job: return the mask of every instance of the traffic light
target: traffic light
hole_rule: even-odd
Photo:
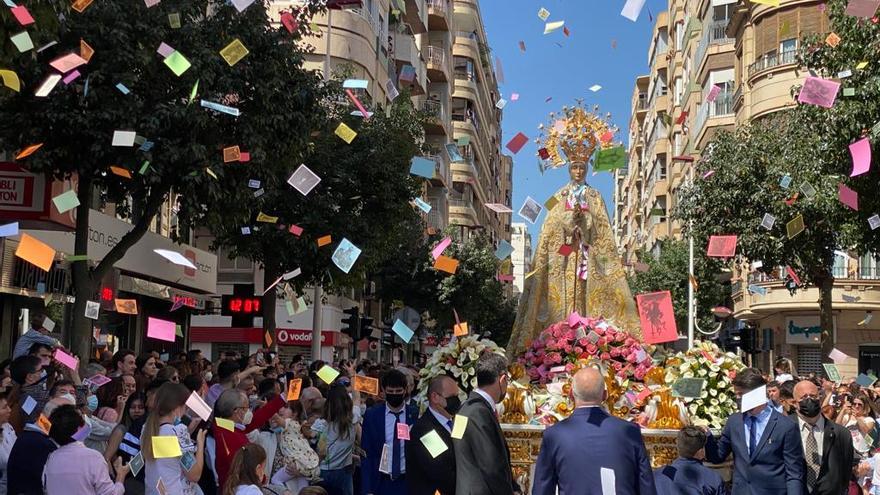
[[[342,311],[348,316],[342,319],[343,327],[341,331],[350,337],[354,340],[358,340],[360,336],[359,326],[360,320],[358,307],[353,307]]]
[[[372,326],[374,319],[366,316],[360,317],[359,330],[359,340],[365,339],[371,336],[373,330]]]

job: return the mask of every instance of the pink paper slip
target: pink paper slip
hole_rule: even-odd
[[[409,425],[405,423],[397,423],[397,435],[400,440],[410,440],[410,432]]]
[[[871,145],[869,139],[867,137],[851,144],[849,147],[853,163],[853,169],[850,176],[852,177],[866,173],[870,169],[871,157]]]
[[[77,369],[78,365],[78,359],[75,357],[67,353],[61,349],[56,349],[54,356],[55,360],[73,370]]]
[[[450,237],[447,237],[441,241],[432,251],[432,256],[435,261],[440,257],[447,247],[451,244],[452,240]]]
[[[840,83],[815,77],[807,77],[798,97],[800,103],[812,104],[826,108],[830,108],[834,105],[840,85]]]
[[[709,102],[714,102],[720,92],[721,88],[717,85],[713,85],[713,86],[707,96],[706,100]]]
[[[70,53],[54,60],[49,64],[54,68],[63,74],[65,74],[78,67],[87,63],[85,59],[74,53]]]
[[[160,340],[171,342],[175,342],[176,324],[173,322],[150,317],[149,316],[148,321],[147,337],[154,338]]]
[[[858,196],[857,192],[851,189],[844,184],[839,182],[838,189],[838,193],[840,202],[854,210],[859,211],[858,202]]]
[[[506,146],[511,152],[515,154],[519,152],[522,148],[528,141],[528,137],[524,134],[520,132],[509,141]]]

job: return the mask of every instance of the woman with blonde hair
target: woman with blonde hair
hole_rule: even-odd
[[[792,361],[789,358],[781,357],[776,360],[774,364],[775,378],[777,382],[781,384],[794,379],[796,375]]]
[[[267,462],[267,455],[265,449],[256,443],[250,443],[240,448],[233,457],[226,482],[223,488],[222,495],[291,495],[289,491],[282,486],[274,485],[268,485]]]
[[[157,485],[161,481],[167,494],[199,495],[203,493],[198,484],[204,465],[204,449],[206,430],[200,428],[195,445],[185,425],[179,421],[186,412],[186,402],[191,392],[184,386],[176,383],[168,382],[159,388],[155,396],[155,407],[151,409],[140,439],[141,452],[145,465],[145,486],[147,495],[161,495]],[[182,456],[172,457],[156,457],[153,440],[158,437],[173,438],[178,444]]]

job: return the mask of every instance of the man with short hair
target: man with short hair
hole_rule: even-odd
[[[811,381],[805,380],[797,383],[794,388],[794,400],[797,407],[797,414],[792,417],[799,433],[804,453],[806,477],[806,493],[810,495],[838,495],[847,491],[853,468],[859,460],[855,457],[852,436],[846,428],[832,421],[826,420],[821,413],[821,405],[818,387]]]
[[[780,400],[780,383],[774,380],[767,383],[766,388],[768,398],[768,402],[771,407],[781,414],[785,414]]]
[[[133,350],[123,349],[114,354],[111,361],[111,370],[108,376],[113,378],[125,375],[134,375],[136,368],[136,356]]]
[[[26,355],[31,346],[36,343],[43,343],[53,348],[58,344],[57,340],[49,335],[50,331],[43,326],[45,321],[48,319],[43,313],[34,313],[30,322],[30,327],[17,341],[12,354],[12,360],[21,356]]]
[[[476,366],[477,389],[471,393],[463,405],[459,414],[468,418],[468,423],[461,439],[453,439],[456,462],[456,495],[509,495],[520,490],[512,478],[509,449],[500,427],[495,408],[505,397],[510,378],[507,371],[508,363],[504,356],[491,352],[486,352],[479,357]]]
[[[407,382],[405,376],[398,370],[392,369],[382,376],[381,387],[385,397],[385,403],[376,405],[366,411],[363,420],[361,445],[367,455],[361,466],[362,493],[366,495],[407,495],[407,469],[405,453],[405,440],[400,438],[398,424],[406,424],[409,428],[416,422],[416,416],[405,404]],[[388,459],[383,466],[381,459]]]
[[[578,371],[572,379],[572,390],[575,400],[575,409],[570,417],[545,430],[535,470],[532,494],[537,495],[554,495],[558,493],[584,493],[584,487],[603,487],[603,478],[615,477],[613,482],[616,493],[627,494],[655,494],[654,481],[649,458],[638,425],[611,416],[602,407],[607,397],[603,376],[597,368],[589,367]]]
[[[709,462],[720,464],[732,453],[734,458],[733,495],[803,495],[805,489],[804,482],[805,476],[803,451],[796,423],[785,418],[768,405],[765,396],[764,401],[748,410],[731,415],[726,422],[721,438],[717,442],[711,434],[707,437],[706,458]],[[748,393],[763,388],[767,383],[758,370],[747,368],[738,373],[732,382],[738,402]]]
[[[44,370],[50,366],[53,356],[53,348],[52,346],[42,342],[37,342],[30,346],[27,354],[39,358],[41,363],[41,366]]]
[[[461,406],[458,383],[449,376],[442,375],[430,381],[427,392],[428,408],[410,431],[411,440],[406,443],[407,483],[410,495],[434,495],[438,492],[442,495],[455,495],[455,457],[453,449],[448,449],[436,457],[432,456],[423,443],[417,440],[433,431],[437,432],[446,445],[452,445],[451,433],[455,417]]]
[[[8,484],[7,489],[8,494],[25,495],[43,495],[42,473],[49,455],[58,448],[54,441],[48,437],[48,432],[43,430],[33,422],[28,422],[18,436],[11,449],[6,467]],[[67,398],[54,398],[45,404],[45,408],[35,410],[39,416],[40,411],[48,418],[57,407],[63,405],[75,405]]]
[[[726,495],[726,490],[723,480],[717,472],[704,466],[702,462],[705,457],[705,447],[707,435],[702,429],[694,426],[686,426],[679,431],[676,442],[678,458],[668,465],[658,468],[654,473],[655,484],[658,495]]]

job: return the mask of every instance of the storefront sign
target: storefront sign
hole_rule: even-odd
[[[312,339],[312,330],[288,329],[277,329],[276,336],[279,345],[292,346],[298,346],[307,347],[311,345]],[[336,332],[323,331],[321,334],[321,346],[333,346]]]
[[[216,293],[217,256],[187,245],[179,245],[167,238],[149,231],[131,248],[121,260],[114,265],[119,270],[143,275],[152,279],[176,285],[202,293]],[[98,261],[104,258],[123,236],[133,228],[132,224],[90,209],[88,243],[88,256],[90,260]],[[25,230],[28,234],[48,244],[60,252],[73,254],[74,232],[38,230]],[[179,252],[189,259],[198,268],[194,270],[165,261],[152,250],[167,249]]]
[[[33,174],[24,170],[16,164],[3,162],[0,166],[0,218],[17,220],[41,218],[47,214],[48,196],[47,186],[43,174]]]
[[[799,316],[786,318],[785,328],[786,344],[810,344],[815,345],[820,343],[821,339],[821,330],[820,319],[818,315],[815,316]],[[836,328],[836,317],[833,321]]]
[[[191,342],[206,343],[236,343],[263,344],[263,332],[262,328],[216,327],[206,327],[190,326]],[[281,346],[310,347],[312,338],[312,331],[305,329],[276,329],[276,342]],[[347,345],[351,341],[344,335],[336,331],[323,330],[321,334],[321,347],[335,346],[340,347]]]

